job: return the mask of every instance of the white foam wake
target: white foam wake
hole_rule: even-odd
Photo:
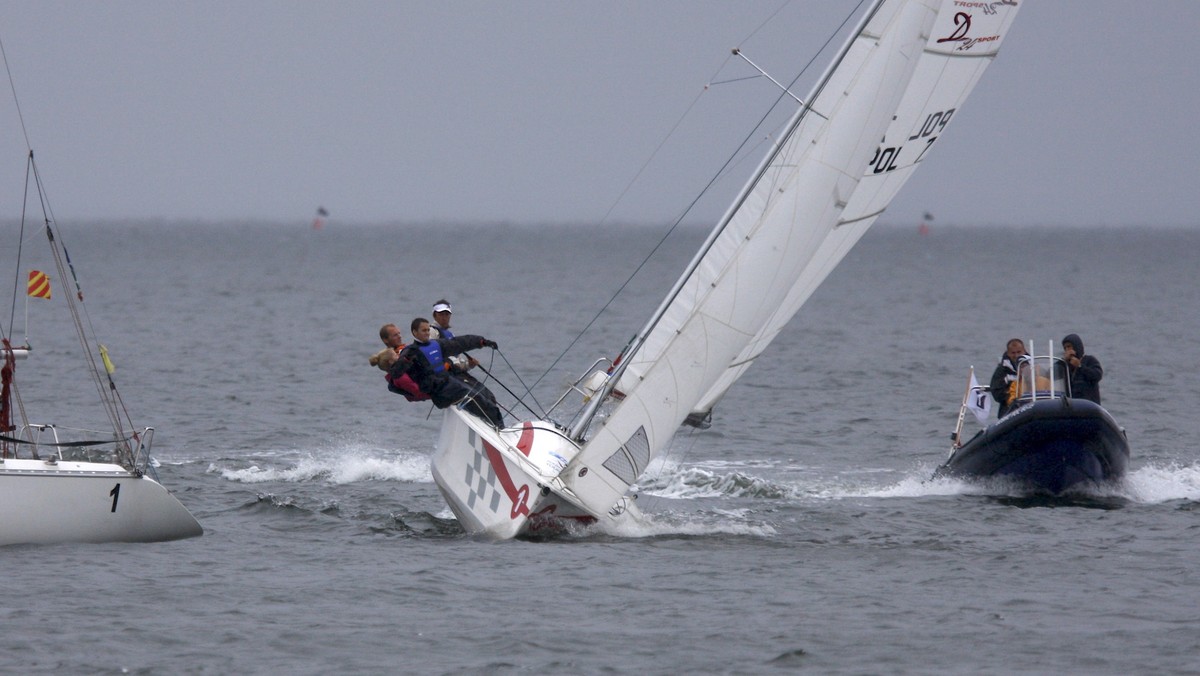
[[[1129,498],[1139,502],[1154,504],[1176,500],[1200,500],[1200,462],[1189,465],[1172,464],[1166,465],[1147,465],[1129,473],[1125,479],[1124,486]]]
[[[291,464],[270,465],[264,466],[254,465],[243,468],[225,468],[211,466],[209,471],[218,472],[227,480],[244,483],[324,481],[333,484],[344,484],[368,481],[396,481],[416,483],[432,483],[432,477],[428,455],[414,453],[400,453],[388,458],[380,454],[356,453],[345,453],[336,455],[326,454],[303,457]]]

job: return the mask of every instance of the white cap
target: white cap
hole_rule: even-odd
[[[451,305],[444,303],[439,303],[433,306],[433,313],[444,312],[452,312]]]

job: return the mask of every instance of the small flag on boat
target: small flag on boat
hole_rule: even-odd
[[[98,347],[104,367],[107,373],[111,376],[115,371],[115,367],[109,357],[107,349],[102,343]]]
[[[29,273],[27,292],[28,296],[38,298],[51,299],[51,286],[49,277],[43,272],[32,269]]]
[[[990,412],[991,404],[991,399],[987,391],[981,388],[973,371],[972,371],[970,383],[970,388],[966,404],[967,407],[981,424],[986,424]]]

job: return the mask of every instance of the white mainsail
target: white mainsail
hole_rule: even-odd
[[[956,8],[965,4],[949,1],[941,12],[899,109],[866,169],[837,226],[826,238],[785,300],[767,323],[731,364],[715,385],[701,398],[692,413],[697,419],[707,416],[726,391],[749,367],[886,208],[920,163],[929,157],[931,149],[997,54],[1017,9],[1015,2],[992,3],[992,13],[985,11],[964,20]]]
[[[965,3],[960,0],[882,0],[873,6],[765,160],[638,339],[614,380],[625,397],[558,477],[583,505],[600,514],[613,505],[669,442],[679,425],[693,411],[705,413],[775,336],[882,211],[928,151],[995,54],[1018,7],[1013,0]]]

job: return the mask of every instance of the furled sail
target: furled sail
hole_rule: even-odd
[[[952,0],[885,0],[875,3],[767,157],[638,338],[613,380],[625,396],[559,477],[585,506],[600,513],[616,503],[693,411],[706,411],[764,348],[884,208],[923,157],[992,57],[1016,10],[1015,2],[963,3]],[[961,58],[976,51],[989,58]]]

